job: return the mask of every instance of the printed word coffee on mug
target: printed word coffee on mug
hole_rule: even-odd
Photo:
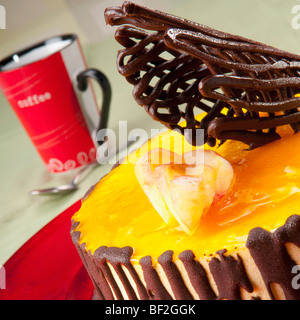
[[[39,104],[51,99],[52,97],[51,93],[49,92],[45,92],[47,93],[37,95],[37,94],[32,95],[34,96],[29,96],[24,100],[19,100],[17,103],[20,108],[22,108],[34,106],[39,105]]]
[[[35,45],[11,55],[0,62],[0,85],[2,90],[48,169],[52,173],[65,172],[87,164],[96,160],[96,134],[98,130],[106,129],[111,98],[111,89],[109,81],[103,73],[96,69],[88,69],[77,36],[73,34],[53,37]],[[93,79],[99,84],[103,94],[102,107],[98,108],[93,89],[88,82],[89,78]]]

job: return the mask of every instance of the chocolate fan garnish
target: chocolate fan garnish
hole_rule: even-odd
[[[300,97],[296,96],[300,91],[300,56],[280,50],[264,44],[238,36],[218,31],[203,25],[162,12],[150,9],[125,1],[122,7],[107,8],[105,12],[106,22],[111,25],[123,25],[116,30],[115,38],[125,48],[118,52],[117,62],[118,70],[134,87],[133,96],[139,105],[143,106],[150,116],[171,129],[180,131],[192,145],[202,144],[202,140],[197,138],[198,129],[205,129],[204,142],[214,146],[217,138],[222,141],[229,139],[242,141],[253,148],[281,138],[275,129],[279,126],[289,124],[296,133],[300,130],[300,114],[298,110],[300,106]],[[195,116],[204,111],[207,115],[200,121],[196,120]],[[186,125],[179,124],[182,120],[186,120]]]

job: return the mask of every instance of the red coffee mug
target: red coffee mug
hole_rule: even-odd
[[[103,73],[96,69],[88,69],[82,51],[80,44],[76,35],[71,34],[53,37],[28,48],[15,53],[0,61],[0,86],[3,92],[50,172],[55,173],[68,171],[96,160],[96,132],[107,127],[111,97],[111,87],[108,79]],[[88,86],[89,78],[96,80],[99,84],[103,94],[101,111],[99,110],[92,87]]]

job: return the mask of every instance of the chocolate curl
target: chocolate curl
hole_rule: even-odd
[[[172,27],[179,27],[188,23],[194,30],[198,25],[179,18],[156,11],[149,10],[125,1],[122,7],[114,7],[106,9],[105,16],[107,24],[120,25],[115,34],[115,38],[124,48],[118,52],[117,61],[118,71],[134,86],[133,96],[137,103],[142,106],[153,119],[162,123],[168,128],[181,132],[191,144],[201,143],[202,139],[197,139],[198,133],[202,138],[202,133],[197,129],[204,129],[204,141],[212,146],[216,143],[216,138],[208,138],[207,131],[210,121],[216,117],[222,117],[232,107],[226,103],[203,97],[198,88],[199,81],[211,73],[203,62],[187,54],[167,47],[164,41],[165,32]],[[196,120],[195,116],[203,111],[208,114],[200,121]],[[148,32],[135,27],[141,27],[152,31]],[[185,125],[181,124],[182,120],[185,120]]]
[[[204,142],[212,146],[216,143],[216,139],[223,141],[229,139],[242,141],[252,148],[265,144],[280,138],[276,130],[278,126],[289,124],[296,133],[300,130],[300,122],[298,109],[300,98],[296,96],[300,91],[300,56],[280,50],[252,40],[218,31],[200,24],[155,10],[151,10],[125,1],[122,7],[108,8],[105,13],[106,22],[112,25],[126,25],[118,28],[115,36],[117,41],[126,48],[118,52],[118,70],[134,86],[133,95],[138,104],[142,106],[154,120],[159,121],[171,129],[177,129],[183,134],[185,129],[191,129],[192,134],[186,137],[191,144],[197,145],[197,129],[205,129]],[[206,115],[200,122],[196,120],[196,114],[204,111]],[[187,121],[185,125],[179,124],[183,120]],[[147,32],[138,28],[152,31]]]
[[[294,54],[283,51],[263,44],[238,41],[235,35],[225,41],[215,36],[179,29],[169,29],[165,36],[165,41],[168,46],[176,50],[183,51],[204,62],[212,74],[200,80],[199,89],[203,96],[225,101],[232,106],[235,112],[234,117],[228,117],[224,119],[213,119],[208,128],[208,135],[221,139],[234,139],[247,143],[253,147],[265,144],[280,138],[276,131],[277,126],[290,124],[294,131],[298,132],[300,128],[300,115],[298,109],[300,105],[300,97],[295,97],[300,91],[300,57]],[[259,116],[262,111],[264,116]]]

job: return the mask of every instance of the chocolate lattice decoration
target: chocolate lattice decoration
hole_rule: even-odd
[[[138,104],[144,107],[150,116],[171,129],[186,133],[185,137],[193,146],[203,142],[197,138],[198,129],[205,129],[204,142],[214,146],[217,138],[222,141],[229,139],[242,141],[253,148],[281,138],[276,131],[278,126],[289,124],[296,133],[300,130],[300,94],[300,60],[300,56],[280,50],[258,42],[212,29],[206,26],[158,11],[154,11],[125,1],[122,7],[107,8],[105,14],[106,22],[112,25],[122,25],[116,30],[115,38],[125,48],[118,52],[117,63],[119,72],[134,86],[133,95]],[[203,111],[207,113],[201,121],[196,120],[196,115]],[[180,123],[183,119],[187,122],[184,126]]]

